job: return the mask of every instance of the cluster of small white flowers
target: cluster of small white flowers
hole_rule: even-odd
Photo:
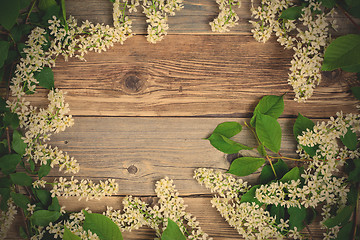
[[[158,237],[160,237],[162,232],[167,228],[167,219],[169,218],[178,224],[182,232],[187,234],[187,239],[210,239],[206,233],[202,231],[197,220],[191,214],[186,212],[186,206],[183,199],[179,195],[172,180],[166,178],[157,182],[155,191],[157,194],[158,200],[158,204],[153,207],[149,206],[138,198],[130,196],[125,198],[123,201],[124,208],[122,214],[120,210],[114,210],[110,206],[104,214],[112,219],[123,231],[129,231],[140,228],[140,227],[145,225],[155,230]]]
[[[17,213],[16,207],[14,204],[13,200],[10,198],[7,202],[7,207],[8,207],[7,211],[0,211],[0,239],[5,239],[6,236],[14,220]]]
[[[221,33],[230,31],[229,27],[233,27],[238,24],[239,17],[233,9],[236,5],[239,9],[241,6],[241,1],[239,0],[216,0],[217,4],[219,5],[219,9],[220,11],[218,15],[213,21],[209,23],[213,32],[217,32]]]
[[[33,187],[36,188],[45,188],[46,181],[44,180],[35,180],[32,184]]]
[[[228,198],[232,198],[238,200],[240,193],[246,193],[249,189],[248,183],[243,181],[242,179],[236,179],[230,175],[224,174],[220,171],[212,170],[214,169],[199,168],[194,171],[194,177],[201,185],[204,184],[206,188],[210,189],[212,193],[213,192],[218,193],[220,197]]]
[[[333,17],[335,13],[334,9],[325,14],[320,2],[315,0],[307,0],[308,5],[302,8],[301,16],[298,20],[302,23],[301,26],[297,27],[294,20],[280,19],[282,11],[292,6],[294,1],[290,0],[273,1],[269,0],[262,0],[261,5],[256,8],[252,6],[251,11],[253,17],[258,21],[250,21],[253,26],[252,32],[255,39],[260,42],[266,42],[274,31],[278,38],[278,42],[287,49],[293,49],[295,53],[291,62],[290,73],[288,79],[289,84],[293,87],[295,94],[295,100],[302,103],[312,96],[314,88],[320,83],[321,79],[320,69],[324,51],[329,41],[329,26],[336,27],[334,22],[330,22],[329,17]],[[296,37],[291,36],[289,33],[294,30],[298,31]]]
[[[79,197],[80,201],[83,197],[87,200],[92,199],[96,199],[98,200],[106,196],[110,196],[114,194],[118,191],[118,185],[114,179],[109,179],[104,182],[101,180],[99,184],[95,184],[92,180],[81,179],[80,181],[76,179],[72,176],[68,182],[66,178],[60,177],[59,180],[54,182],[53,190],[50,190],[52,197],[58,196],[62,196],[66,197],[72,196]]]
[[[156,43],[161,40],[167,35],[168,25],[167,20],[168,22],[168,16],[174,16],[176,11],[182,10],[183,6],[182,0],[157,0],[155,1],[143,0],[143,12],[146,16],[148,25],[147,32],[148,33],[147,37],[147,41],[152,43]]]

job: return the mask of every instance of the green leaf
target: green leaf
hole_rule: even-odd
[[[259,102],[256,107],[255,107],[253,116],[250,122],[253,127],[255,126],[256,117],[258,113],[259,113],[270,116],[276,119],[281,116],[284,110],[284,105],[283,96],[269,95],[265,95]]]
[[[295,6],[293,7],[288,8],[284,10],[283,10],[280,16],[280,18],[285,19],[291,20],[295,20],[299,18],[301,16],[302,12],[303,6]]]
[[[271,117],[271,116],[258,113],[256,119],[256,133],[261,143],[266,147],[275,153],[278,153],[280,149],[281,145],[281,138],[282,134],[280,125],[275,118]]]
[[[0,178],[0,188],[10,188],[10,187],[12,184],[11,180],[7,177],[4,177]]]
[[[257,148],[258,153],[261,155],[265,157],[267,154],[267,153],[263,144],[259,144]]]
[[[11,196],[14,201],[14,202],[16,205],[24,210],[27,210],[28,207],[27,204],[30,204],[30,200],[29,197],[25,196],[25,195],[13,192],[11,192]]]
[[[351,89],[352,93],[355,97],[356,98],[359,100],[360,100],[360,87],[352,87]]]
[[[9,47],[10,47],[10,43],[6,41],[0,41],[0,68],[3,67],[4,64],[6,59],[7,59]]]
[[[81,238],[73,233],[65,226],[64,225],[64,229],[63,240],[81,240]]]
[[[337,235],[337,236],[336,240],[348,240],[352,239],[352,234],[353,222],[347,222],[340,230]]]
[[[62,215],[58,212],[54,211],[43,210],[39,210],[34,212],[30,219],[31,220],[33,225],[43,226],[47,226],[50,222],[54,222]]]
[[[2,171],[5,175],[7,175],[15,171],[17,166],[20,162],[21,160],[21,156],[18,154],[9,154],[0,158],[0,167]]]
[[[237,122],[225,122],[218,125],[213,132],[213,133],[217,133],[221,135],[227,137],[225,138],[230,138],[234,136],[239,133],[242,129],[242,125],[241,125]]]
[[[32,0],[20,0],[20,9],[23,9],[28,7],[31,1]]]
[[[353,132],[350,127],[347,129],[347,133],[343,136],[340,136],[340,138],[343,144],[349,149],[353,151],[357,149],[357,137],[356,133]]]
[[[83,210],[85,217],[85,219],[83,225],[84,230],[89,230],[94,233],[98,235],[100,239],[105,240],[122,240],[123,238],[120,230],[118,226],[109,218],[108,217],[101,214],[91,213],[89,213],[84,210]]]
[[[358,64],[352,65],[350,66],[342,67],[342,71],[343,70],[347,72],[351,72],[355,73],[360,72],[360,63]]]
[[[24,239],[28,239],[28,237],[23,227],[21,225],[19,228],[19,233],[20,237]]]
[[[0,97],[0,113],[3,113],[8,111],[7,104],[6,105],[6,100]]]
[[[50,206],[49,205],[48,210],[60,212],[61,208],[61,206],[60,205],[57,197],[53,197],[55,198],[52,198],[52,202]]]
[[[27,147],[27,144],[23,142],[22,135],[16,130],[14,130],[13,134],[12,145],[12,149],[17,153],[22,156],[25,154],[25,151]]]
[[[279,224],[280,224],[280,219],[284,219],[285,213],[285,207],[280,205],[280,203],[278,206],[272,205],[271,206],[270,210],[270,214],[272,217],[276,217],[275,220],[276,223]]]
[[[49,206],[50,205],[52,200],[51,195],[51,193],[49,191],[40,189],[33,189],[33,193],[34,192],[36,196],[40,201],[43,205],[45,207]]]
[[[54,0],[40,0],[38,4],[38,8],[41,10],[45,11],[49,8],[55,5],[57,5],[56,1]]]
[[[338,211],[338,212],[335,216],[331,218],[326,220],[323,224],[329,228],[330,228],[334,227],[338,225],[342,226],[346,224],[349,220],[352,214],[353,210],[353,206],[345,206],[345,207]]]
[[[332,8],[336,5],[336,1],[334,0],[320,0],[321,4],[325,7],[328,8]]]
[[[300,231],[305,227],[304,220],[305,220],[307,215],[307,211],[306,208],[291,207],[287,209],[290,216],[289,219],[289,224],[291,229],[294,229],[294,227],[298,227],[296,228]]]
[[[301,134],[307,130],[307,129],[312,130],[315,124],[309,119],[305,117],[299,113],[297,118],[293,127],[293,133],[295,137],[295,138],[298,142],[298,136],[303,135]]]
[[[0,25],[2,25],[5,29],[10,30],[16,22],[17,19],[19,14],[20,8],[20,0],[3,0],[1,1],[0,16]]]
[[[353,159],[354,167],[350,170],[348,180],[355,182],[360,182],[360,159]]]
[[[316,145],[312,147],[301,145],[300,145],[309,156],[312,157],[316,155],[316,152],[319,147],[319,145]]]
[[[295,167],[293,168],[283,176],[280,180],[282,182],[287,182],[293,180],[297,181],[296,180],[300,179],[301,173],[300,169],[297,167]]]
[[[19,126],[19,119],[17,114],[15,113],[10,112],[6,112],[4,116],[4,122],[5,126],[11,126],[12,128],[13,129],[17,129]]]
[[[271,181],[276,179],[276,178],[270,165],[266,165],[262,170],[261,174],[260,175],[260,183],[263,184],[269,183]],[[280,159],[274,164],[273,165],[274,169],[277,175],[278,179],[282,178],[288,171],[288,167],[286,163],[282,160]]]
[[[208,139],[210,142],[212,146],[213,146],[220,151],[229,154],[233,154],[238,152],[241,150],[248,150],[253,149],[229,139],[226,137],[222,135],[217,133],[213,133]]]
[[[325,51],[323,64],[321,70],[324,71],[331,71],[338,68],[347,67],[355,65],[360,64],[360,35],[352,34],[347,34],[349,35],[342,36],[332,41]]]
[[[347,4],[343,4],[343,6],[347,12],[351,14],[353,16],[357,18],[360,18],[360,1],[356,0],[345,0],[345,3]],[[343,2],[339,2],[340,4]]]
[[[50,164],[50,160],[47,161],[49,162],[45,165],[41,165],[41,166],[38,172],[39,179],[40,179],[45,176],[47,176],[51,169]]]
[[[168,224],[161,237],[161,240],[186,240],[186,238],[181,231],[178,225],[173,221],[169,218],[168,219]]]
[[[247,202],[251,202],[249,203],[253,202],[260,206],[262,205],[260,201],[255,197],[256,195],[256,189],[260,187],[262,185],[256,185],[252,187],[251,186],[250,190],[243,195],[242,196],[240,200],[240,203]]]
[[[61,5],[62,15],[65,25],[65,30],[68,31],[68,26],[67,22],[66,13],[65,0],[61,0]]]
[[[8,188],[0,188],[0,193],[1,197],[0,208],[2,211],[7,211],[8,209],[8,207],[7,202],[10,197],[10,189]]]
[[[351,184],[350,189],[350,190],[347,195],[347,200],[349,205],[356,205],[358,196],[358,190],[356,185],[355,184]]]
[[[239,176],[246,176],[251,174],[257,170],[259,168],[265,163],[265,159],[263,158],[245,157],[241,157],[236,159],[231,163],[229,171],[226,172],[229,173]]]
[[[45,88],[50,90],[54,88],[54,77],[52,69],[48,67],[46,67],[42,69],[41,72],[36,73],[34,76],[38,81],[40,86],[44,87]]]
[[[10,174],[10,178],[14,184],[16,184],[22,186],[31,186],[32,184],[32,178],[25,173],[23,172],[16,172],[18,173],[14,173]]]

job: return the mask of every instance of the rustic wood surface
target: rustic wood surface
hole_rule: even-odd
[[[76,177],[96,180],[114,178],[120,186],[119,194],[99,201],[78,201],[72,198],[61,200],[68,210],[79,210],[87,206],[98,213],[104,211],[107,205],[120,210],[122,197],[131,194],[151,203],[155,196],[153,183],[166,176],[173,178],[181,197],[185,198],[188,209],[200,222],[202,228],[215,239],[239,239],[238,233],[226,223],[210,204],[212,194],[193,179],[193,171],[199,167],[208,167],[225,171],[236,156],[222,154],[204,140],[219,123],[226,121],[249,121],[254,107],[264,94],[285,94],[285,110],[280,120],[283,132],[282,153],[287,156],[296,156],[294,151],[296,147],[291,128],[298,112],[316,121],[326,119],[340,111],[355,112],[357,103],[349,91],[355,76],[338,71],[323,73],[323,80],[307,103],[297,103],[293,101],[294,94],[286,81],[293,51],[283,50],[274,37],[267,43],[257,43],[250,34],[250,0],[244,0],[241,8],[237,10],[240,17],[239,24],[228,34],[213,34],[208,23],[217,15],[218,8],[215,0],[184,0],[185,8],[169,19],[169,35],[159,44],[148,44],[144,36],[146,29],[145,19],[140,8],[138,12],[129,16],[134,20],[134,30],[137,35],[101,54],[89,53],[86,57],[87,63],[72,59],[68,62],[59,59],[55,68],[55,86],[68,92],[66,97],[76,124],[64,132],[53,136],[50,144],[58,147],[77,159],[82,169]],[[96,23],[111,24],[112,6],[108,0],[66,0],[67,12],[80,20],[89,20]],[[124,233],[124,239],[151,239],[155,237],[152,229],[142,228],[130,233]],[[249,130],[245,129],[234,139],[251,146],[256,144]],[[46,90],[40,92],[28,98],[37,106],[46,106]],[[355,31],[353,26],[340,15],[339,19],[343,24],[338,34]],[[322,234],[318,221],[309,227],[314,239],[321,239]],[[23,220],[19,217],[8,236],[9,239],[18,239],[17,228]],[[54,168],[46,179],[51,180],[63,175]],[[246,178],[251,184],[257,180],[259,172]],[[255,154],[248,151],[241,154]]]

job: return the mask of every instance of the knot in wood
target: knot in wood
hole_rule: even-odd
[[[132,174],[136,174],[138,170],[136,166],[132,165],[127,168],[128,173]]]
[[[143,91],[146,87],[146,83],[145,76],[142,74],[138,72],[130,72],[124,75],[122,82],[121,80],[121,87],[123,91],[129,94],[137,94]]]

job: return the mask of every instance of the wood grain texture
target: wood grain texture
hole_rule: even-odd
[[[220,34],[211,32],[209,22],[216,18],[219,12],[218,5],[216,4],[216,0],[183,0],[184,7],[181,11],[177,11],[175,16],[170,16],[168,19],[169,27],[168,34]],[[65,0],[66,4],[67,14],[73,16],[81,22],[82,21],[88,20],[94,23],[103,23],[109,25],[113,25],[112,12],[112,4],[107,0]],[[232,28],[230,32],[225,33],[221,33],[221,35],[231,35],[235,34],[244,35],[250,35],[251,27],[252,27],[248,20],[252,20],[250,11],[251,5],[251,0],[242,0],[240,8],[235,8],[234,11],[238,14],[239,18],[238,24]],[[137,13],[127,13],[128,17],[133,20],[133,31],[137,34],[146,34],[147,25],[146,20],[142,7],[139,5]],[[335,19],[342,24],[338,31],[332,33],[336,35],[341,35],[350,32],[356,32],[356,28],[351,23],[344,15],[340,14]],[[257,6],[259,1],[255,0],[255,6]]]
[[[203,118],[143,118],[135,117],[120,118],[110,117],[106,118],[90,117],[76,117],[75,125],[64,132],[53,136],[50,144],[58,147],[77,159],[82,169],[75,177],[80,178],[90,178],[95,180],[111,178],[116,179],[120,187],[118,195],[154,195],[154,182],[167,176],[176,181],[178,190],[184,195],[205,194],[209,192],[195,182],[192,175],[195,169],[201,167],[217,169],[225,172],[229,168],[230,162],[238,156],[224,154],[212,147],[208,141],[203,139],[209,136],[218,124],[225,121],[237,121],[242,124],[251,119]],[[292,126],[295,120],[279,119],[283,134],[281,153],[285,156],[296,157],[295,151],[296,145],[292,131]],[[250,130],[245,128],[233,139],[241,143],[256,148],[256,142]],[[260,171],[244,179],[252,184],[257,181]],[[48,176],[52,178],[61,176],[64,174],[54,169]],[[242,153],[258,156],[256,150]]]
[[[343,80],[344,74],[333,78],[331,74],[324,74],[323,81],[315,90],[314,94],[306,104],[293,101],[294,94],[291,86],[287,82],[288,70],[293,51],[284,50],[274,39],[265,44],[256,42],[251,36],[219,36],[191,35],[172,35],[166,37],[163,41],[155,45],[148,44],[142,36],[136,36],[130,39],[123,45],[116,45],[108,51],[100,54],[96,53],[91,53],[86,56],[87,62],[72,60],[68,62],[57,61],[57,65],[54,69],[55,75],[55,86],[66,91],[72,114],[83,116],[91,115],[102,116],[225,116],[248,117],[258,101],[263,95],[274,94],[279,95],[288,93],[285,97],[285,109],[284,116],[295,116],[300,112],[304,115],[310,117],[326,118],[341,110],[345,112],[356,112],[356,99],[351,96],[347,82]],[[45,90],[36,95],[28,97],[36,105],[44,105]]]
[[[225,220],[220,215],[215,208],[213,208],[210,202],[211,200],[211,196],[201,196],[197,197],[191,196],[182,196],[187,206],[186,211],[192,214],[200,223],[201,228],[215,240],[242,239],[235,229],[229,226]],[[107,197],[99,201],[93,200],[87,201],[83,200],[79,201],[75,198],[60,198],[60,204],[65,205],[68,211],[79,211],[87,207],[94,212],[102,213],[102,212],[106,211],[106,206],[110,206],[116,209],[122,209],[122,197]],[[131,240],[144,239],[148,240],[153,239],[156,237],[154,230],[145,227],[140,228],[140,229],[129,232],[124,232],[123,235],[124,239]],[[322,239],[322,232],[318,223],[319,221],[319,216],[315,222],[309,226],[313,239]],[[19,239],[14,226],[7,239]],[[142,200],[150,204],[153,202],[154,197],[141,197]],[[18,226],[22,224],[21,219],[17,217],[16,222]],[[303,230],[304,234],[308,234],[306,230]],[[174,184],[177,184],[176,180]]]

